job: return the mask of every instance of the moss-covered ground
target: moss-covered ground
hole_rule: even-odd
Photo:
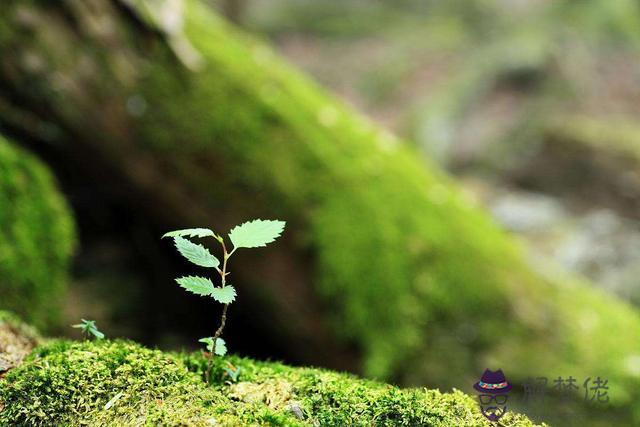
[[[92,342],[52,341],[35,349],[23,363],[0,380],[0,426],[92,425],[205,426],[275,425],[286,426],[341,426],[350,425],[373,426],[496,426],[484,419],[474,399],[458,391],[447,393],[423,389],[400,389],[393,386],[319,369],[289,367],[278,363],[260,362],[238,357],[217,358],[213,369],[212,384],[207,387],[202,374],[207,362],[201,354],[166,353],[145,348],[132,342],[107,340]],[[530,426],[535,425],[524,416],[508,413],[497,426]],[[226,368],[240,369],[238,377],[233,382]]]

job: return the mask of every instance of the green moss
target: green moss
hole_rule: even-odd
[[[56,320],[66,285],[68,267],[74,243],[74,227],[69,210],[58,190],[51,175],[44,165],[28,154],[12,146],[0,136],[0,309],[11,309],[36,326],[48,326]]]
[[[203,382],[201,373],[207,362],[199,355],[167,354],[124,341],[72,342],[56,341],[36,349],[21,366],[12,370],[0,382],[0,425],[65,425],[180,425],[201,426],[272,425],[295,426],[315,425],[332,426],[352,425],[409,426],[491,426],[480,413],[474,400],[460,392],[444,394],[434,390],[402,389],[341,374],[316,369],[288,367],[277,363],[256,362],[248,359],[233,357],[217,359],[213,373],[214,383],[209,387]],[[499,426],[530,426],[535,425],[522,416],[508,413]],[[241,369],[237,383],[231,383],[223,370],[229,362]]]
[[[31,339],[35,340],[39,339],[39,334],[36,329],[22,321],[21,318],[12,312],[0,310],[0,325],[17,330],[22,335]]]

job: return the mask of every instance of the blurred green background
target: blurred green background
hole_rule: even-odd
[[[634,1],[605,1],[557,2],[540,0],[470,1],[252,1],[244,2],[236,17],[247,28],[270,39],[286,57],[352,104],[417,147],[428,160],[435,161],[458,177],[506,228],[524,236],[538,252],[591,279],[598,285],[634,303],[639,302],[638,265],[640,236],[637,229],[639,132],[637,121],[640,91],[637,60],[640,31],[640,5]]]

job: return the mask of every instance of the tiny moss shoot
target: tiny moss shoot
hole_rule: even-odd
[[[81,330],[86,339],[90,339],[92,336],[99,340],[105,338],[105,335],[98,328],[94,320],[89,320],[81,319],[81,324],[72,325],[73,328],[76,328]]]
[[[205,372],[206,380],[209,384],[214,355],[223,356],[227,353],[226,342],[221,338],[226,324],[228,307],[235,300],[236,294],[235,288],[227,283],[226,277],[230,274],[227,268],[229,259],[237,249],[262,247],[278,238],[284,229],[285,222],[274,220],[257,220],[244,223],[233,228],[228,235],[233,247],[229,252],[224,237],[206,228],[183,229],[166,233],[162,237],[172,237],[179,253],[196,266],[215,269],[220,277],[220,286],[215,286],[212,280],[206,277],[196,276],[186,276],[175,279],[177,283],[186,290],[197,295],[210,297],[219,303],[224,304],[219,324],[213,336],[201,338],[199,342],[205,344],[208,358],[208,366]],[[192,242],[186,237],[195,238],[213,237],[221,246],[223,255],[222,262],[203,246]]]

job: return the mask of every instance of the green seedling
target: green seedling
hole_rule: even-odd
[[[240,367],[235,367],[232,363],[228,362],[227,361],[227,366],[224,370],[227,375],[233,383],[237,382],[241,369]]]
[[[81,319],[81,324],[72,325],[73,329],[74,328],[80,329],[87,340],[93,336],[97,339],[105,339],[105,334],[98,330],[97,326],[95,321],[89,320]]]
[[[206,381],[210,383],[210,376],[213,363],[213,357],[226,355],[227,347],[222,337],[227,318],[228,307],[236,299],[236,291],[234,287],[227,283],[227,277],[230,273],[227,268],[229,258],[240,248],[253,248],[266,246],[280,236],[285,226],[285,222],[274,220],[261,220],[257,219],[235,227],[229,232],[228,237],[234,247],[229,251],[224,237],[206,228],[185,229],[168,232],[161,237],[172,237],[179,253],[192,263],[201,267],[215,269],[220,277],[220,283],[217,287],[210,278],[198,276],[186,276],[175,279],[178,284],[186,290],[197,295],[211,298],[223,306],[219,325],[212,336],[202,338],[198,341],[204,344],[207,351],[208,365],[205,375]],[[186,238],[205,238],[212,237],[221,245],[222,253],[222,262],[202,245],[193,242]]]

